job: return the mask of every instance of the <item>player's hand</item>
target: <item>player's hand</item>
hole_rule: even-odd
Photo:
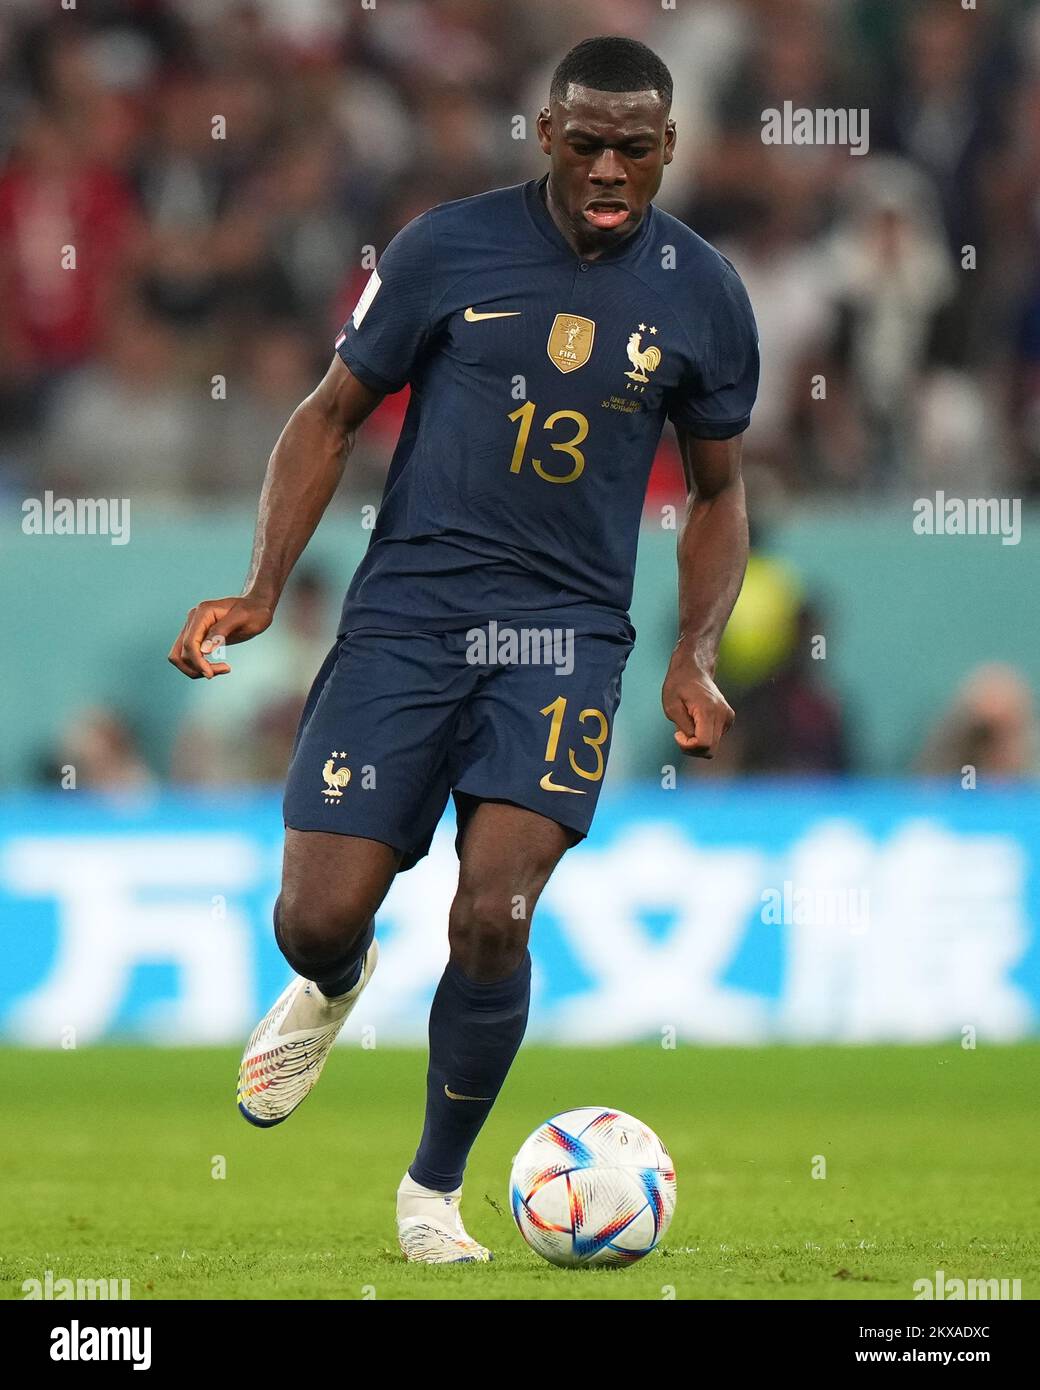
[[[273,608],[248,597],[227,597],[203,602],[191,610],[168,655],[169,662],[191,679],[210,678],[230,672],[231,668],[225,661],[208,661],[207,655],[227,645],[243,642],[266,630],[273,620]]]
[[[676,725],[675,740],[684,755],[712,759],[723,736],[733,724],[735,714],[714,682],[713,673],[707,670],[679,645],[673,653],[662,691],[662,703],[665,714]]]

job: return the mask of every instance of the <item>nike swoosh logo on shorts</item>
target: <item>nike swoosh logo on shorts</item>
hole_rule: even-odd
[[[477,312],[471,307],[467,307],[464,313],[464,317],[465,321],[472,323],[490,319],[495,319],[504,317],[521,316],[521,311],[497,312]]]
[[[555,792],[563,792],[582,795],[587,794],[583,790],[561,785],[553,782],[551,770],[542,777],[539,785],[543,790]]]

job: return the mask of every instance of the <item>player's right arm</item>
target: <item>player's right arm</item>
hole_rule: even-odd
[[[382,393],[359,381],[337,354],[321,384],[295,409],[272,452],[262,489],[250,570],[240,595],[202,601],[191,610],[167,657],[173,665],[191,679],[208,678],[230,672],[227,662],[209,662],[207,654],[223,645],[244,642],[269,628],[286,581],[314,531],[338,485],[358,428],[382,399]]]

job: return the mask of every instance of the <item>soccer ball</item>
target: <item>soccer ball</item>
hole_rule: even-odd
[[[575,1109],[551,1117],[527,1138],[514,1160],[510,1179],[511,1209],[526,1244],[551,1263],[564,1267],[632,1264],[651,1252],[668,1229],[676,1204],[676,1182],[672,1159],[656,1134],[638,1119],[615,1109],[595,1106]]]

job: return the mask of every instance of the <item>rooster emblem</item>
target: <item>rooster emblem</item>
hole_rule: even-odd
[[[343,790],[351,780],[351,773],[349,768],[345,766],[335,769],[334,765],[336,757],[347,757],[346,752],[333,752],[322,768],[322,774],[325,785],[324,797],[328,802],[342,797]]]
[[[628,358],[633,365],[633,370],[626,372],[625,376],[638,383],[647,383],[649,379],[647,373],[652,372],[659,366],[662,354],[659,348],[652,344],[645,348],[640,347],[642,332],[646,330],[646,324],[639,324],[639,331],[633,332],[629,337],[626,350]],[[656,333],[656,327],[650,327],[650,334]]]

